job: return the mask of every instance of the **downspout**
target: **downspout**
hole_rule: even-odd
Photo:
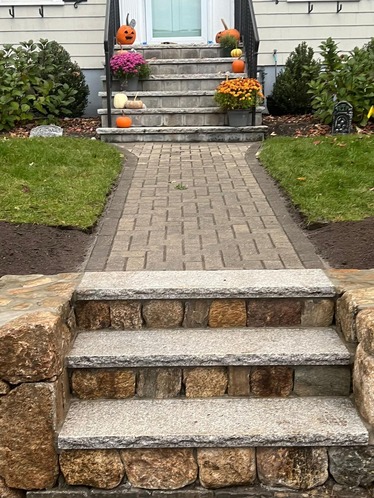
[[[273,52],[274,65],[275,77],[275,81],[277,77],[277,71],[278,73],[277,66],[278,62],[277,49],[274,49]]]

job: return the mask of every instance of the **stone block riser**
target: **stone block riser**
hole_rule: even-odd
[[[126,398],[151,399],[236,396],[247,397],[327,396],[349,396],[351,392],[351,370],[349,366],[260,366],[256,367],[191,367],[122,368],[76,369],[70,371],[70,387],[73,396],[80,399],[122,399]]]
[[[332,299],[259,298],[260,299],[236,299],[180,300],[167,299],[161,300],[103,300],[77,301],[75,310],[78,327],[84,329],[131,328],[177,328],[181,327],[195,328],[208,326],[212,328],[229,327],[274,327],[299,326],[324,327],[331,325],[333,320],[334,306],[334,300]]]
[[[353,468],[353,475],[345,477],[347,481],[356,484],[358,478],[365,482],[365,470],[370,472],[370,452],[366,452],[359,447],[337,448],[316,447],[272,448],[223,448],[209,449],[203,448],[179,450],[175,449],[157,450],[102,450],[92,451],[76,450],[64,451],[60,456],[60,463],[66,482],[63,489],[29,492],[28,498],[64,497],[69,498],[103,497],[110,496],[133,498],[147,496],[161,497],[165,494],[160,490],[166,490],[165,496],[193,498],[234,497],[251,497],[293,496],[297,491],[306,493],[298,496],[316,496],[319,488],[324,492],[317,496],[339,496],[334,493],[328,494],[334,484],[342,481],[342,471],[350,464],[349,459],[355,454],[361,456],[356,460],[367,465],[366,469]],[[341,455],[338,466],[328,458],[334,458],[339,451]],[[262,486],[278,487],[276,495]],[[351,496],[370,496],[355,494],[358,490],[351,489]],[[101,476],[97,463],[105,471]],[[316,488],[311,495],[306,491],[312,488]],[[304,464],[300,473],[300,461]],[[329,481],[329,471],[333,476]],[[182,490],[186,485],[190,487]]]

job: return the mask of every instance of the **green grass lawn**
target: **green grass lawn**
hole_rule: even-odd
[[[7,139],[0,140],[0,220],[10,222],[44,224],[52,226],[66,226],[84,229],[92,227],[102,212],[107,196],[121,169],[122,158],[118,150],[101,142],[88,139],[62,137],[58,138]]]
[[[351,221],[360,220],[374,215],[374,136],[349,136],[301,138],[279,137],[270,139],[265,142],[260,157],[261,162],[287,193],[295,206],[305,215],[309,223],[317,221]]]

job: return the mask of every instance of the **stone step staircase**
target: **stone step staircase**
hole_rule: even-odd
[[[72,400],[58,438],[61,470],[64,478],[56,489],[28,493],[29,498],[124,497],[167,496],[193,498],[274,496],[265,486],[281,487],[282,496],[292,496],[290,489],[302,491],[323,485],[328,478],[329,457],[348,448],[367,446],[369,439],[368,430],[358,414],[351,398],[351,374],[352,352],[334,328],[335,288],[322,270],[259,271],[86,273],[76,291],[75,311],[78,334],[66,361]]]
[[[108,142],[163,141],[193,142],[198,141],[258,141],[264,138],[267,128],[262,125],[262,107],[256,114],[255,126],[235,127],[228,126],[226,113],[217,108],[213,98],[215,88],[227,77],[232,78],[245,76],[245,74],[237,74],[231,73],[232,58],[220,57],[220,48],[216,45],[185,46],[175,45],[159,45],[161,46],[133,47],[149,61],[152,73],[149,79],[140,82],[139,93],[129,92],[127,96],[140,98],[148,108],[139,110],[124,110],[133,120],[133,126],[129,129],[119,129],[114,127],[115,119],[123,111],[112,109],[112,127],[108,129],[108,121],[105,91],[98,93],[102,100],[102,108],[98,110],[102,127],[97,130],[101,139]],[[120,90],[119,82],[114,80],[112,96]],[[103,76],[102,81],[104,89],[106,80]]]

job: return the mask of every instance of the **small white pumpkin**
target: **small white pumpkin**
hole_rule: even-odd
[[[114,97],[113,105],[115,109],[121,109],[125,108],[125,106],[128,100],[128,97],[123,93],[117,93]]]

